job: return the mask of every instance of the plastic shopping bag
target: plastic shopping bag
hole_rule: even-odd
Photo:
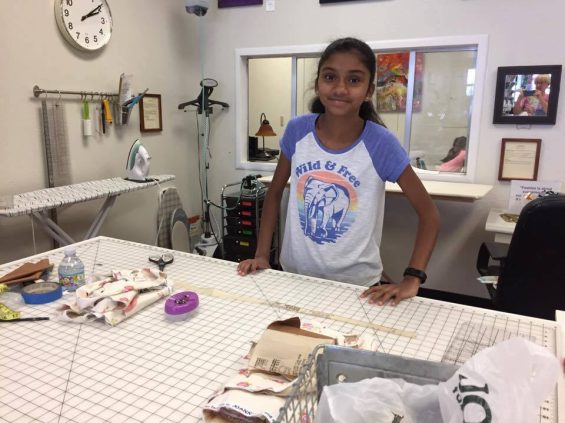
[[[522,338],[512,338],[480,352],[467,361],[448,381],[439,384],[438,396],[444,423],[497,422],[531,422],[538,421],[536,414],[543,400],[547,398],[555,387],[560,369],[559,361],[546,349]]]
[[[412,423],[436,423],[441,422],[441,413],[439,405],[436,385],[417,385],[408,383],[401,379],[370,378],[358,382],[337,384],[324,387],[316,413],[315,423],[389,423],[393,422]]]

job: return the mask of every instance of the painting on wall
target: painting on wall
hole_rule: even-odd
[[[239,6],[257,5],[261,5],[263,4],[263,0],[218,0],[218,8],[236,7]]]
[[[377,112],[405,112],[406,108],[409,62],[410,52],[393,53],[377,54],[377,65],[376,86],[377,108]],[[413,112],[417,112],[421,110],[422,85],[423,59],[423,54],[416,53],[415,73],[413,105]]]

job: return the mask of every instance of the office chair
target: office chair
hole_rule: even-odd
[[[565,310],[565,195],[552,195],[534,199],[522,209],[509,246],[497,243],[482,243],[477,259],[477,269],[481,275],[498,275],[497,289],[487,285],[496,308],[502,311],[546,319],[555,320],[555,309]],[[491,266],[492,260],[498,261],[499,266]]]

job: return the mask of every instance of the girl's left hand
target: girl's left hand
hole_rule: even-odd
[[[417,278],[408,276],[399,284],[386,284],[375,286],[369,288],[361,294],[361,298],[368,297],[368,302],[372,304],[384,305],[390,301],[391,306],[397,305],[402,300],[416,296],[420,285],[420,280]]]

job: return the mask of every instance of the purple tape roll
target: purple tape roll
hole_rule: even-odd
[[[189,291],[184,291],[172,295],[166,300],[165,305],[165,313],[172,317],[180,317],[185,316],[189,313],[193,311],[198,307],[199,303],[199,298],[197,293]]]

